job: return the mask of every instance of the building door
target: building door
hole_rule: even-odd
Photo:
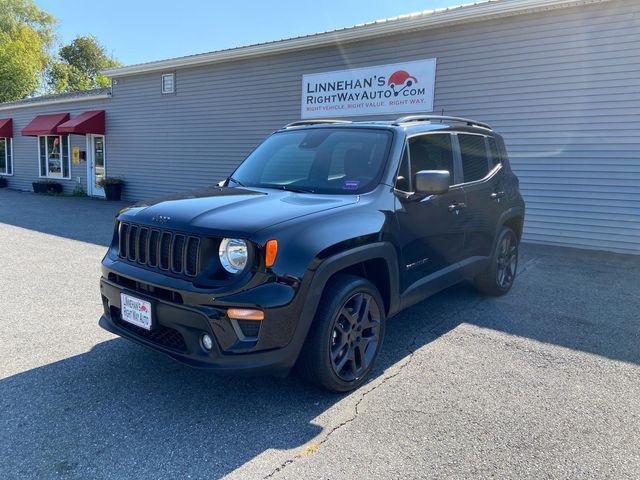
[[[105,136],[101,135],[87,135],[87,153],[88,175],[88,194],[92,196],[104,196],[104,189],[98,185],[99,181],[106,176]]]

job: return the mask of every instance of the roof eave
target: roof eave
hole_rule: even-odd
[[[50,99],[34,100],[33,102],[29,102],[12,104],[0,105],[0,111],[12,110],[48,105],[83,102],[111,98],[111,93],[100,93],[100,94],[58,99]]]
[[[504,17],[583,5],[606,2],[611,0],[508,0],[502,1],[490,0],[483,3],[468,6],[456,7],[426,15],[411,16],[333,31],[288,39],[177,58],[103,70],[101,73],[109,77],[114,78],[138,74],[171,70],[179,68],[192,67],[248,58],[256,56],[287,52],[361,40],[409,31],[489,20]]]

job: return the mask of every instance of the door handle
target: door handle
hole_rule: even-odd
[[[498,199],[503,197],[505,193],[502,191],[498,191],[500,192],[495,192],[490,195],[491,199]]]
[[[462,209],[465,208],[466,208],[466,204],[461,202],[459,203],[457,202],[448,206],[448,211],[451,212],[457,212]]]

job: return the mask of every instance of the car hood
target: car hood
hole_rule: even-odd
[[[139,203],[121,214],[121,220],[178,230],[217,232],[226,235],[249,235],[263,229],[285,221],[327,210],[346,206],[357,202],[356,195],[327,195],[298,193],[270,189],[213,187],[154,199]]]

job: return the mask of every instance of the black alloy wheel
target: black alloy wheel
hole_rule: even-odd
[[[518,259],[518,251],[517,240],[514,233],[509,229],[509,234],[503,236],[500,242],[497,259],[497,282],[500,287],[508,290],[511,286],[514,280],[516,272]]]
[[[507,227],[503,227],[498,234],[494,251],[486,269],[474,279],[474,283],[477,289],[482,293],[487,295],[498,296],[506,294],[513,286],[516,276],[518,260],[518,238],[515,232],[511,229]]]
[[[382,298],[375,286],[365,278],[344,274],[338,274],[330,279],[327,287],[322,296],[297,364],[298,371],[307,380],[327,390],[335,392],[344,392],[352,390],[363,384],[372,369],[382,345],[384,338],[386,315]]]
[[[358,292],[349,298],[344,304],[335,319],[333,331],[330,340],[330,348],[331,362],[335,373],[343,380],[349,382],[360,378],[369,367],[375,357],[380,339],[380,310],[372,295],[365,292]]]

